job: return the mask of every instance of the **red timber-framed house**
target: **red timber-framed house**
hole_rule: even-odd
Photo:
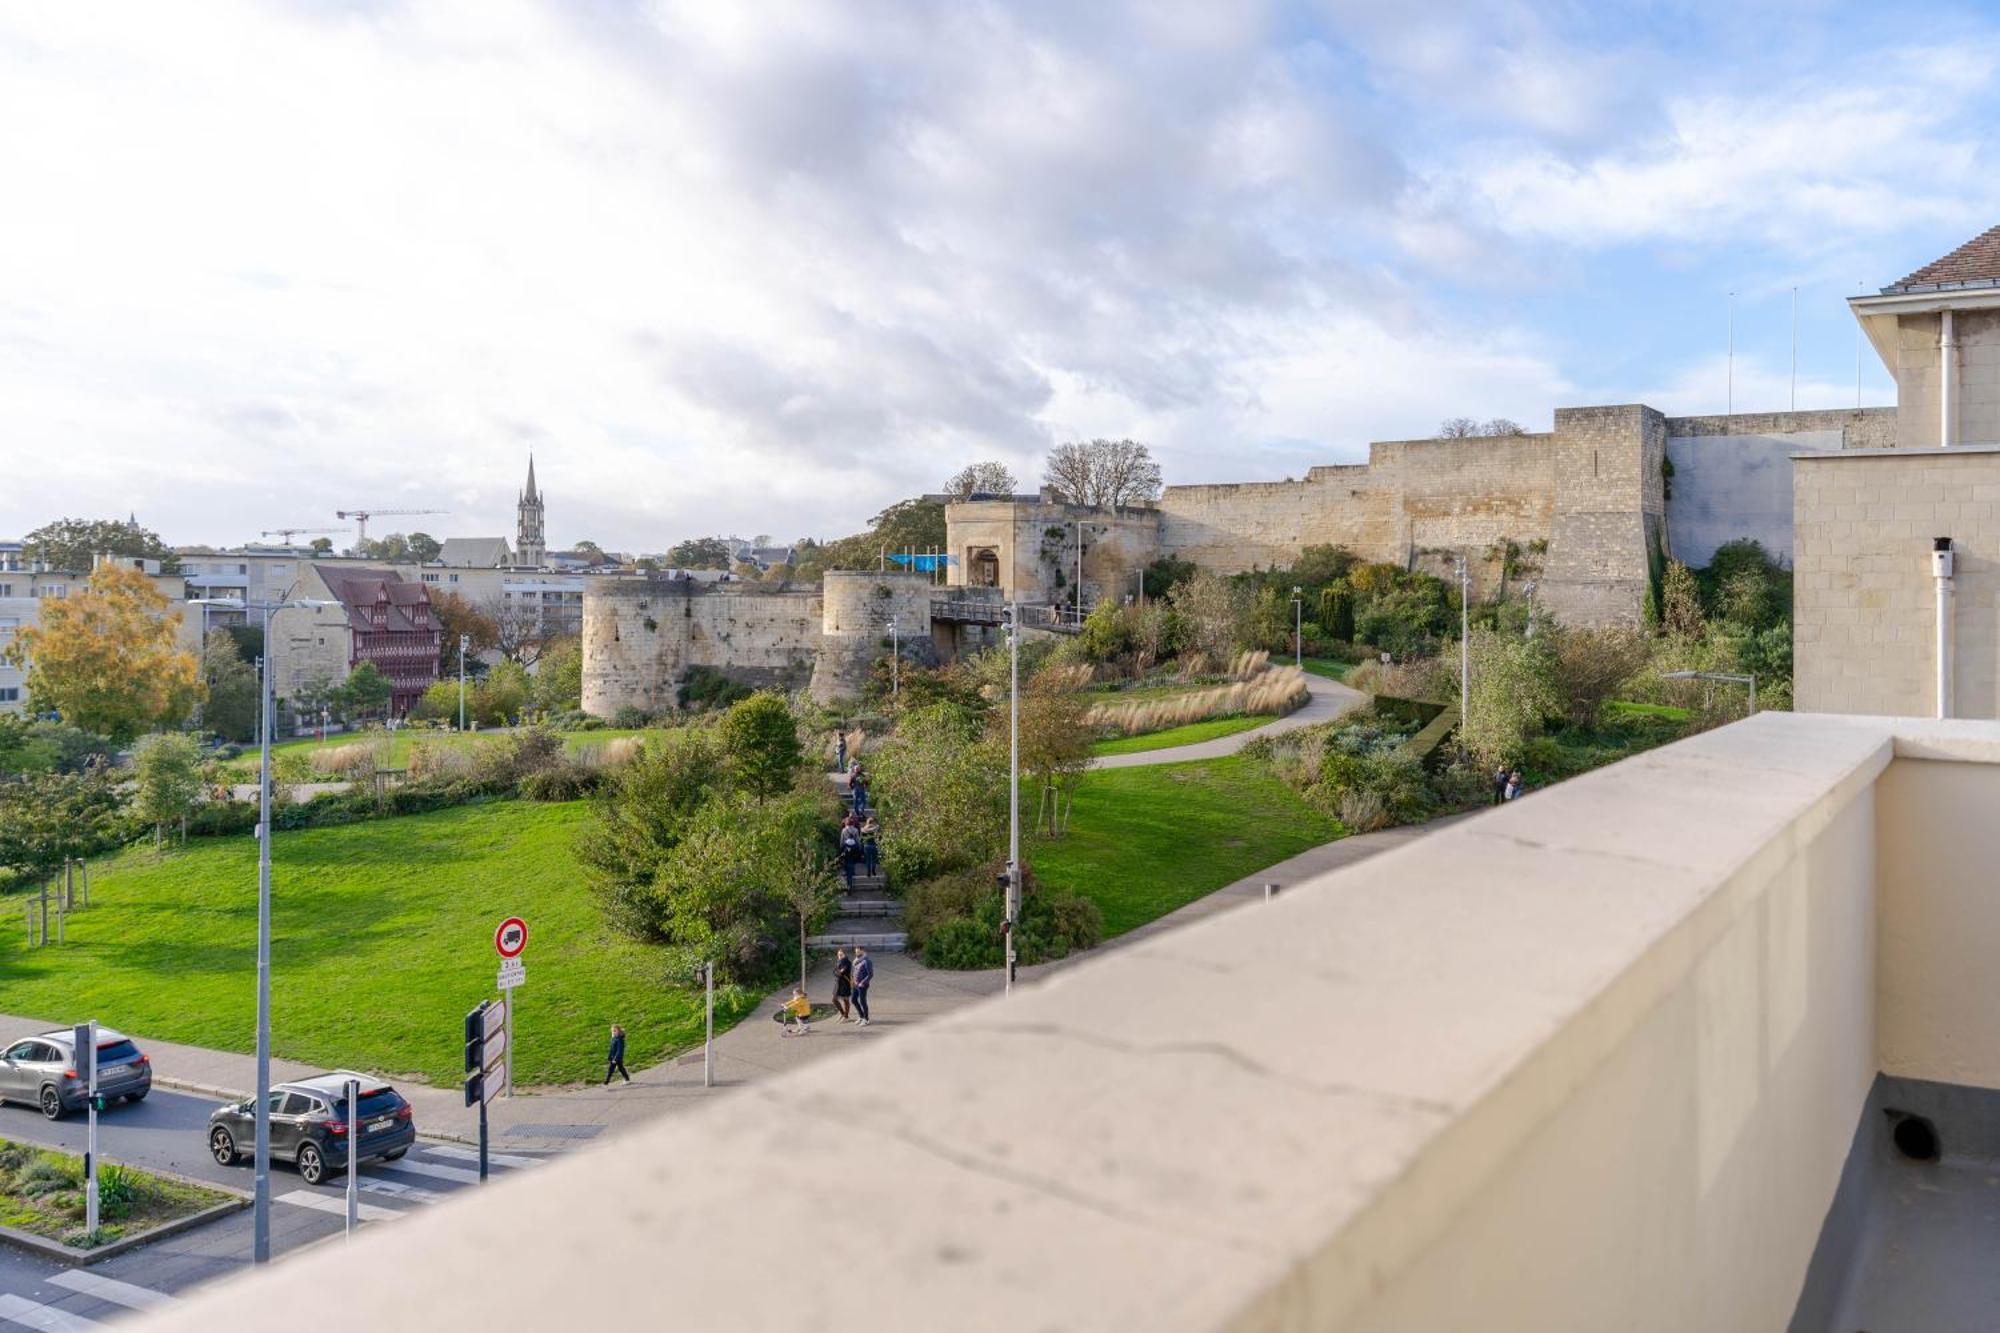
[[[317,565],[313,569],[333,599],[340,603],[348,631],[349,645],[347,666],[350,671],[364,661],[371,662],[391,682],[391,714],[401,717],[439,677],[440,629],[432,613],[425,586],[387,570]]]

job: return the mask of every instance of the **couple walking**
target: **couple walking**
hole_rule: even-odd
[[[845,948],[836,950],[833,1003],[840,1015],[839,1021],[853,1021],[862,1026],[870,1024],[868,995],[875,967],[863,947],[856,945],[851,961]]]

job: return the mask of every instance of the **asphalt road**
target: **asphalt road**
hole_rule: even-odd
[[[184,1295],[191,1287],[249,1269],[253,1219],[248,1208],[210,1225],[139,1248],[87,1268],[70,1269],[9,1246],[0,1245],[0,1331],[27,1328],[63,1333],[92,1329]],[[221,1167],[206,1154],[205,1127],[216,1100],[156,1088],[143,1103],[115,1105],[99,1117],[99,1150],[102,1160],[168,1171],[250,1192],[254,1173],[247,1161],[234,1167]],[[477,1184],[476,1149],[421,1139],[408,1156],[398,1162],[364,1164],[359,1172],[362,1226],[383,1226]],[[345,1219],[345,1174],[317,1188],[306,1186],[289,1164],[280,1163],[271,1171],[273,1259],[330,1239],[337,1244]],[[81,1113],[50,1123],[34,1108],[0,1106],[0,1137],[81,1152],[87,1130]],[[509,1177],[537,1167],[544,1159],[531,1153],[494,1153],[488,1188],[503,1187]]]

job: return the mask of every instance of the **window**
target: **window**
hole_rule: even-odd
[[[14,596],[14,591],[12,583],[0,583],[0,597],[10,597]]]
[[[97,1057],[100,1068],[111,1065],[131,1062],[139,1058],[140,1053],[134,1043],[126,1039],[114,1042],[100,1043]]]
[[[15,686],[0,686],[0,703],[13,703],[20,701],[20,688]]]
[[[33,1051],[37,1043],[30,1041],[21,1041],[6,1050],[3,1058],[16,1061],[25,1061],[31,1059]]]
[[[303,1093],[292,1092],[286,1094],[281,1108],[274,1113],[290,1116],[303,1115],[311,1105],[311,1099]]]
[[[44,598],[60,600],[66,598],[66,585],[56,584],[43,587],[38,590],[38,595]]]

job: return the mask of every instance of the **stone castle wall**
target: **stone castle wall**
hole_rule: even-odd
[[[821,637],[822,601],[817,592],[768,590],[753,584],[723,585],[723,592],[690,581],[636,580],[593,580],[584,593],[582,709],[606,718],[628,704],[651,712],[676,707],[680,685],[691,667],[711,667],[742,683],[790,688],[804,685],[811,676]]]
[[[931,607],[933,591],[928,575],[914,572],[829,571],[823,576],[821,632],[810,681],[813,698],[826,702],[858,694],[866,687],[874,662],[894,649],[907,658],[928,664],[937,658],[932,642]]]

